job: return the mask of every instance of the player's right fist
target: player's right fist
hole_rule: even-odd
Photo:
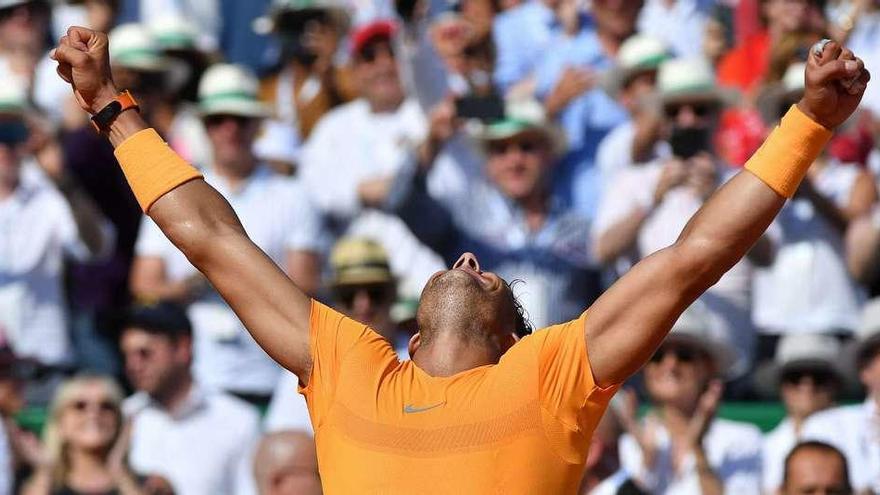
[[[834,41],[822,40],[809,53],[805,77],[805,92],[798,105],[801,111],[820,124],[829,129],[833,129],[844,122],[857,108],[871,76],[864,67],[864,63],[849,50],[842,47]]]
[[[61,78],[70,84],[81,108],[91,114],[96,113],[116,97],[118,92],[112,80],[109,58],[109,42],[106,34],[81,27],[73,26],[67,30],[67,35],[62,37],[58,45],[51,53],[51,58],[59,63],[57,71]]]

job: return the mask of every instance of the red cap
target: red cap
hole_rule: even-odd
[[[355,55],[359,54],[365,45],[369,42],[377,38],[389,39],[396,34],[398,27],[394,21],[388,20],[377,20],[362,25],[355,28],[351,34],[350,38],[351,42],[351,53]]]

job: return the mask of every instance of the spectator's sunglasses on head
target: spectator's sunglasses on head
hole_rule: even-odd
[[[362,62],[369,63],[375,62],[381,53],[385,53],[394,59],[395,53],[390,41],[386,38],[378,38],[365,44],[359,53],[359,58]]]
[[[544,144],[540,139],[532,138],[522,138],[516,139],[500,141],[493,141],[488,143],[486,148],[490,156],[496,156],[508,154],[512,149],[525,154],[530,154],[539,152],[545,148]]]
[[[205,117],[204,119],[206,127],[218,126],[225,123],[230,120],[235,122],[240,127],[244,127],[250,124],[254,119],[250,117],[228,114],[213,114]]]
[[[391,293],[390,285],[383,283],[374,283],[376,284],[352,285],[348,285],[338,286],[333,290],[335,299],[345,306],[351,308],[357,295],[362,292],[375,304],[380,304],[387,301]]]
[[[710,103],[682,103],[678,104],[672,104],[666,105],[664,109],[666,117],[671,119],[677,117],[684,108],[690,108],[694,115],[701,118],[709,116],[715,113],[718,107],[714,104]]]
[[[784,372],[781,377],[781,383],[789,385],[797,385],[803,382],[804,379],[808,377],[812,379],[813,384],[817,387],[830,387],[836,380],[834,374],[828,370],[818,369],[795,369]]]
[[[25,142],[29,136],[29,131],[25,123],[21,120],[15,119],[17,120],[4,120],[0,121],[0,144],[14,146]]]
[[[664,360],[667,355],[673,355],[679,363],[688,364],[693,364],[704,356],[704,352],[692,346],[682,345],[664,345],[659,348],[652,356],[650,360],[653,363],[658,363]]]
[[[67,406],[68,409],[79,413],[83,413],[91,409],[103,413],[108,412],[115,413],[118,409],[116,404],[108,399],[93,401],[82,399],[77,399],[69,402]]]

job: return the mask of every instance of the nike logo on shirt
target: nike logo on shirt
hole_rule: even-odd
[[[408,414],[413,413],[417,413],[427,411],[445,405],[446,401],[444,401],[437,404],[425,407],[416,407],[410,404],[406,405],[403,410],[403,412]]]

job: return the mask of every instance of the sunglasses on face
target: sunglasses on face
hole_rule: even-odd
[[[793,370],[784,373],[781,378],[782,384],[797,385],[803,382],[804,379],[811,378],[813,383],[816,387],[828,387],[836,380],[831,372],[819,370]]]
[[[243,116],[218,114],[219,115],[210,115],[204,118],[206,127],[218,126],[227,122],[228,121],[234,121],[238,127],[244,127],[250,124],[253,120],[252,118]]]
[[[694,363],[702,357],[703,355],[702,351],[690,347],[682,346],[670,346],[666,347],[662,347],[652,356],[650,361],[653,363],[658,363],[664,360],[667,355],[671,355],[675,357],[677,361],[686,364]]]
[[[111,400],[92,401],[81,399],[79,400],[75,400],[70,403],[68,408],[79,413],[88,411],[89,409],[96,410],[103,413],[106,412],[116,413],[117,407]]]
[[[666,117],[671,119],[677,117],[683,109],[688,108],[692,111],[695,116],[702,118],[711,115],[715,112],[716,108],[714,105],[708,104],[685,104],[681,105],[670,105],[664,108]]]
[[[4,144],[13,146],[25,142],[29,136],[29,130],[23,121],[16,120],[12,121],[4,121],[0,122],[0,144]]]
[[[391,45],[386,41],[369,43],[362,48],[359,54],[359,59],[363,62],[368,63],[372,63],[376,61],[380,54],[385,54],[394,59],[395,54]]]
[[[504,141],[492,142],[488,144],[487,148],[490,155],[503,155],[513,150],[526,154],[536,153],[541,150],[543,146],[540,142],[533,140],[519,140],[515,141]]]
[[[374,304],[384,302],[388,299],[390,291],[386,285],[382,284],[369,284],[371,285],[351,286],[345,286],[339,287],[334,290],[334,294],[337,301],[347,307],[351,307],[355,299],[359,293],[364,293]]]

